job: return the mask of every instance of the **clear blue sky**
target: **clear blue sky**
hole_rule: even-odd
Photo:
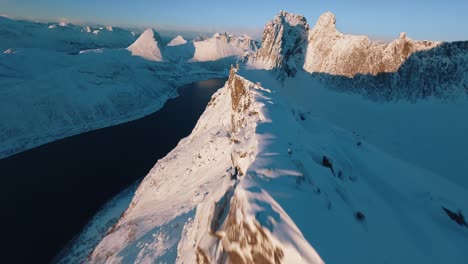
[[[281,10],[303,14],[312,26],[320,14],[326,11],[331,11],[336,14],[339,29],[347,33],[367,34],[374,38],[386,40],[396,38],[400,32],[406,31],[410,37],[417,39],[452,40],[468,40],[468,0],[427,0],[423,1],[403,0],[372,1],[368,0],[233,0],[167,0],[9,0],[0,0],[0,14],[7,14],[14,17],[29,18],[43,20],[56,21],[63,18],[73,22],[95,22],[105,24],[122,25],[150,26],[155,28],[186,29],[212,31],[226,31],[259,33],[266,22]]]

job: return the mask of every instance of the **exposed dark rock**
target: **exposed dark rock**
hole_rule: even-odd
[[[465,219],[463,213],[462,215],[461,211],[458,211],[458,213],[456,213],[444,207],[442,207],[446,214],[449,216],[451,220],[455,221],[458,225],[463,226],[468,228],[468,225]]]
[[[334,176],[335,174],[332,163],[331,162],[328,157],[324,156],[323,155],[322,162],[322,166],[329,168],[330,168],[330,169],[332,172]]]
[[[359,211],[355,213],[355,218],[359,221],[361,222],[365,220],[365,215],[361,212]]]

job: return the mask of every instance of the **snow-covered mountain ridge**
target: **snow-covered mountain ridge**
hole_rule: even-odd
[[[345,131],[321,119],[291,110],[297,97],[285,96],[289,90],[267,72],[246,70],[238,72],[233,68],[227,84],[215,94],[190,136],[182,140],[174,150],[157,163],[138,188],[129,207],[117,223],[94,249],[86,262],[93,263],[144,263],[151,261],[170,263],[298,263],[340,263],[350,259],[360,263],[374,263],[382,261],[399,263],[402,259],[411,263],[439,263],[443,261],[462,264],[467,255],[463,247],[468,235],[464,215],[468,209],[462,202],[468,194],[466,189],[453,185],[434,173],[393,157],[367,142],[358,135]]]
[[[162,45],[161,37],[152,29],[147,29],[128,49],[134,55],[142,57],[148,60],[157,61],[178,62],[196,62],[215,61],[227,58],[234,58],[234,61],[244,56],[251,54],[257,50],[260,45],[254,40],[246,35],[238,36],[226,33],[216,33],[210,38],[188,42],[180,36],[173,39],[166,45]]]
[[[468,84],[468,79],[465,73],[468,71],[468,42],[452,42],[416,41],[407,37],[405,33],[401,33],[399,38],[389,43],[381,43],[373,42],[366,36],[362,36],[343,34],[336,29],[336,16],[329,12],[322,14],[312,29],[304,17],[281,11],[274,19],[268,22],[264,29],[262,46],[257,53],[249,57],[248,64],[251,68],[273,70],[279,79],[292,78],[299,72],[304,71],[311,74],[321,81],[323,85],[335,90],[356,92],[376,100],[383,101],[404,99],[412,101],[428,97],[449,98],[466,97]]]
[[[301,68],[311,73],[327,73],[333,75],[352,77],[358,74],[376,74],[384,72],[395,72],[408,57],[415,52],[435,48],[442,42],[422,41],[414,41],[406,37],[406,33],[401,33],[399,39],[387,44],[373,42],[366,36],[349,35],[339,32],[336,28],[336,16],[330,12],[322,14],[313,28],[310,27],[305,17],[281,11],[274,19],[268,22],[264,29],[262,45],[260,49],[251,61],[252,64],[265,69],[278,69],[283,68],[287,76],[293,76]]]
[[[406,33],[401,33],[398,39],[386,44],[373,42],[366,36],[349,35],[339,32],[336,28],[336,16],[330,12],[321,15],[314,27],[309,32],[306,56],[304,65],[304,69],[309,72],[318,72],[351,77],[357,74],[370,74],[374,75],[385,72],[395,72],[408,57],[415,52],[434,48],[441,44],[440,42],[424,41],[417,41],[407,38]]]

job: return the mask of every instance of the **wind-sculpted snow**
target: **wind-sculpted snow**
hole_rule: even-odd
[[[359,263],[398,262],[402,259],[411,263],[463,263],[468,256],[464,248],[468,229],[456,221],[467,214],[468,208],[463,202],[468,195],[467,191],[442,179],[439,175],[391,156],[358,135],[345,130],[301,110],[304,98],[289,94],[282,81],[277,81],[266,71],[237,71],[232,69],[228,83],[213,96],[191,135],[181,141],[173,151],[157,163],[138,188],[129,208],[87,259],[91,263],[144,263],[148,262],[193,263],[343,263],[351,259]]]

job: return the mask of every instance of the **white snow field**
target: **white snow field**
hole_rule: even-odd
[[[106,27],[92,31],[91,27],[81,27],[65,24],[58,26],[24,21],[18,21],[0,17],[0,35],[6,36],[0,45],[5,49],[0,55],[0,158],[8,156],[51,141],[83,132],[132,120],[159,110],[168,99],[177,95],[176,88],[184,84],[210,78],[227,76],[227,70],[240,56],[253,51],[243,47],[244,42],[230,35],[229,44],[226,39],[210,42],[212,50],[204,49],[203,53],[206,59],[200,58],[196,61],[189,62],[195,55],[192,42],[183,44],[179,37],[177,46],[166,46],[162,44],[159,34],[151,29],[146,30],[131,45],[124,41],[117,41],[116,47],[106,49],[108,41],[121,38],[124,31],[134,38],[130,32],[118,28]],[[39,35],[37,42],[25,37]],[[64,43],[75,43],[70,46],[60,46]],[[88,43],[89,37],[97,42]],[[90,49],[80,50],[85,47],[98,47]]]

